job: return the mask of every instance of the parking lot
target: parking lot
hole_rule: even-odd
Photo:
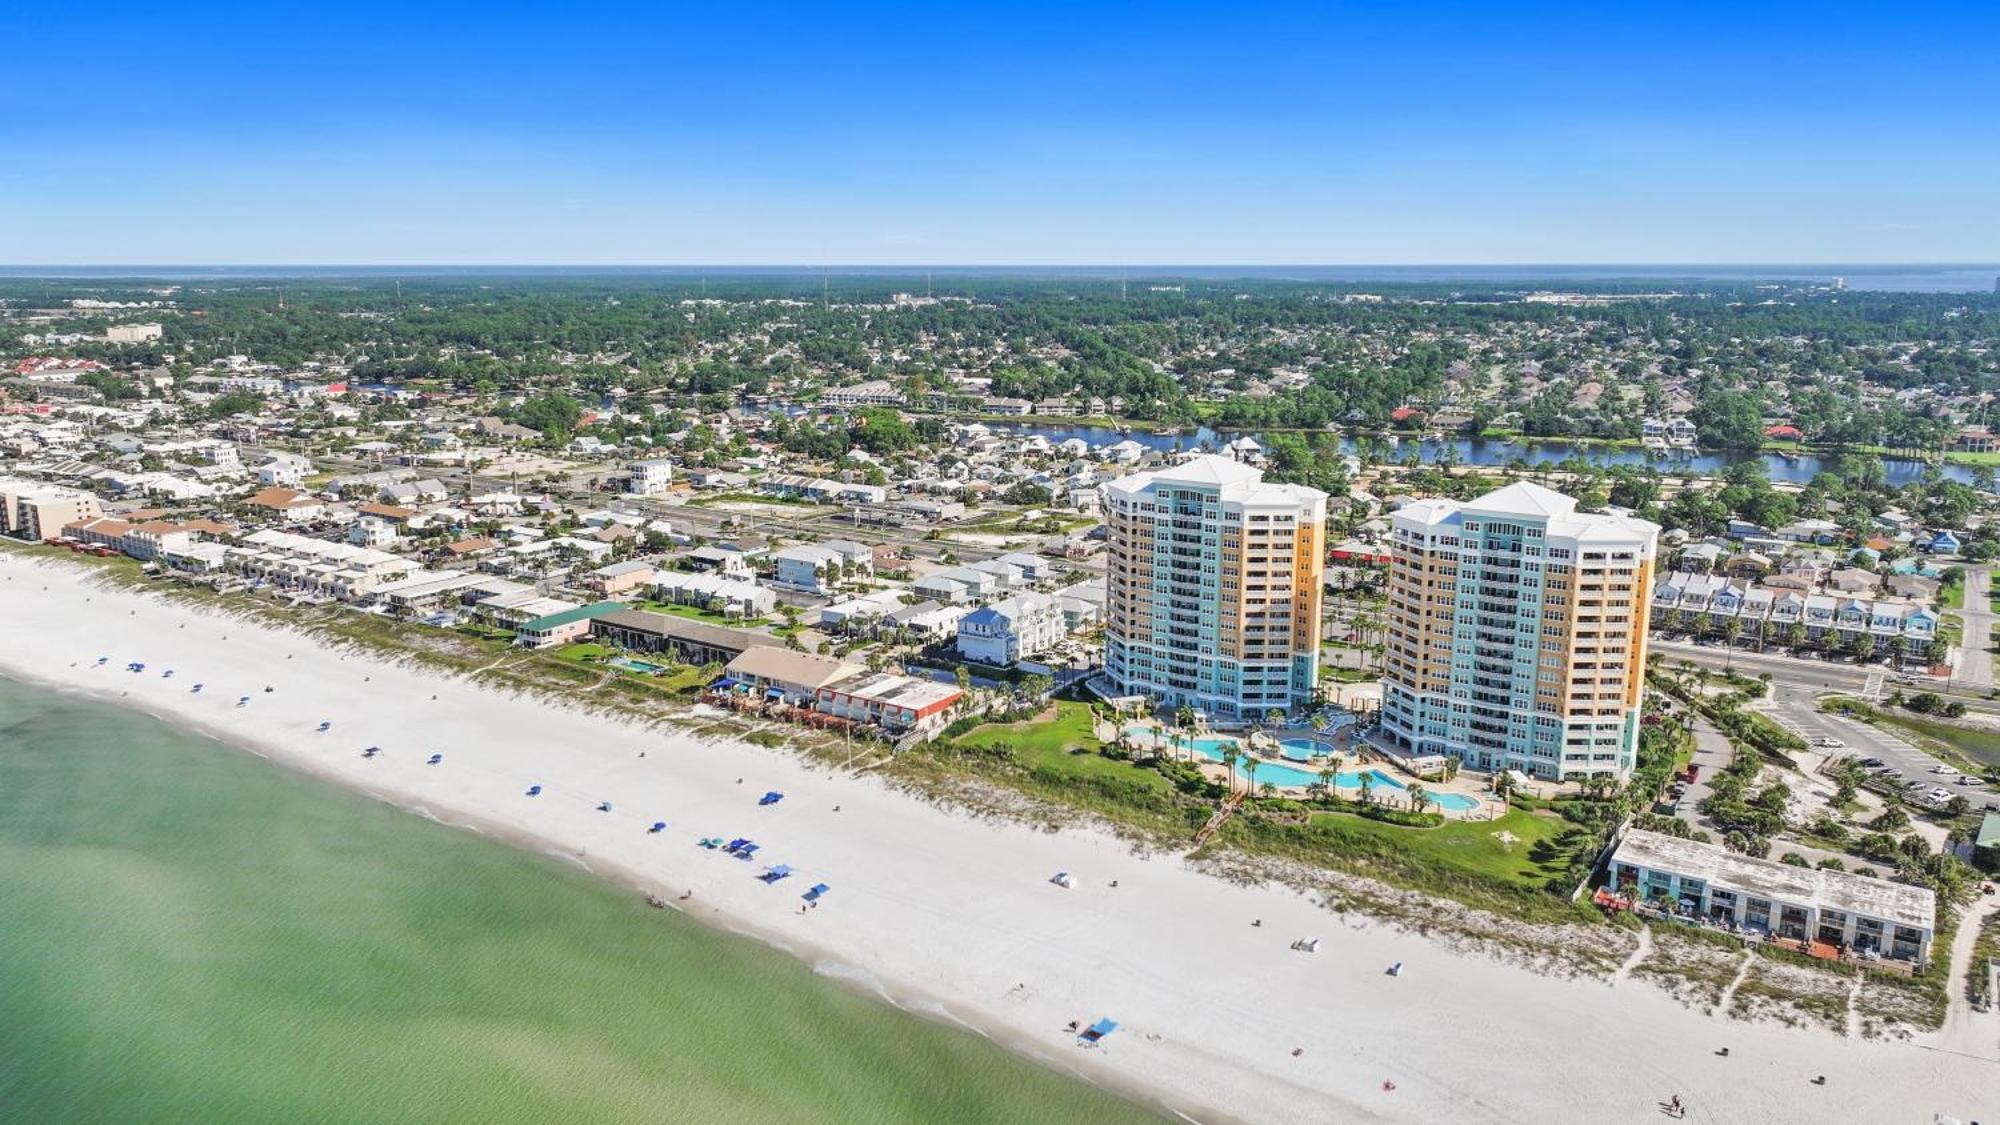
[[[1888,779],[1897,789],[1909,791],[1911,783],[1921,780],[1928,783],[1921,792],[1942,788],[1947,794],[1939,803],[1961,793],[1977,807],[1991,807],[2000,812],[2000,795],[1984,785],[1960,785],[1956,770],[1949,774],[1934,772],[1940,766],[1951,768],[1929,753],[1892,734],[1847,717],[1817,710],[1812,687],[1775,683],[1770,703],[1762,709],[1777,723],[1821,749],[1816,740],[1833,739],[1843,744],[1836,752],[1862,759],[1877,759],[1900,775]]]

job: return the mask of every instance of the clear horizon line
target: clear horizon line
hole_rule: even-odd
[[[1832,259],[1817,261],[1742,260],[1682,261],[1585,261],[1225,262],[1094,262],[1072,263],[1024,261],[1006,262],[941,261],[929,262],[624,262],[555,261],[469,262],[429,261],[383,262],[210,262],[188,261],[132,262],[40,262],[0,263],[0,271],[46,269],[156,269],[179,268],[230,269],[592,269],[633,270],[764,269],[808,272],[829,269],[919,270],[924,269],[1048,269],[1052,270],[1117,269],[1357,269],[1709,268],[1743,269],[1766,268],[1888,268],[1963,269],[2000,267],[2000,260],[1846,260]]]

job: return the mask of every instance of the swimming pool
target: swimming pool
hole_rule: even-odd
[[[1268,783],[1284,788],[1303,789],[1320,785],[1319,771],[1298,768],[1283,763],[1257,759],[1255,781],[1258,786]],[[1375,792],[1393,790],[1401,794],[1408,786],[1380,769],[1370,768],[1365,770],[1340,771],[1333,775],[1332,782],[1337,789],[1359,790],[1364,774]],[[1440,810],[1462,813],[1475,809],[1480,805],[1479,799],[1460,794],[1431,792],[1428,796],[1430,802]],[[1203,737],[1194,739],[1192,745],[1194,752],[1212,761],[1222,762],[1224,750],[1238,744],[1238,740],[1226,737]],[[1162,749],[1169,749],[1168,733],[1161,728],[1131,727],[1125,733],[1140,744],[1156,744]],[[1325,744],[1306,739],[1290,739],[1280,744],[1285,757],[1293,761],[1302,761],[1293,755],[1308,746],[1324,749]],[[1238,761],[1235,772],[1238,777],[1249,781],[1248,755]],[[1183,740],[1176,749],[1185,750],[1190,744]]]
[[[667,670],[665,666],[628,657],[619,657],[608,661],[609,665],[625,670],[642,674],[653,675]]]
[[[1305,738],[1292,738],[1281,741],[1279,745],[1282,756],[1290,761],[1303,762],[1330,754],[1334,748],[1329,744],[1315,739]]]

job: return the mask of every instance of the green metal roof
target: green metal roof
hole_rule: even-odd
[[[564,625],[601,616],[630,608],[625,602],[605,601],[562,611],[525,622],[519,629],[525,632],[542,632]]]
[[[1978,848],[2000,848],[2000,812],[1987,812],[1984,817],[1974,845]]]

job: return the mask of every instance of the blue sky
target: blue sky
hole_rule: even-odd
[[[594,5],[388,5],[361,0],[343,6],[14,3],[0,10],[10,67],[0,94],[0,263],[993,263],[998,264],[2000,261],[2000,5],[1685,4],[1646,13],[1631,5],[1108,5]]]

